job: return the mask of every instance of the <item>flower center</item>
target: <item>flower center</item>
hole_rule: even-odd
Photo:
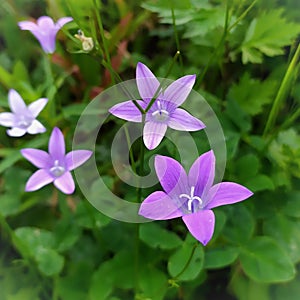
[[[166,121],[169,117],[169,112],[167,110],[163,109],[162,108],[161,102],[158,99],[157,102],[157,107],[158,109],[152,113],[152,115],[156,121],[162,122]]]
[[[192,185],[190,195],[186,194],[181,194],[180,193],[179,198],[184,198],[188,199],[187,206],[188,211],[193,213],[197,211],[202,208],[203,202],[203,200],[198,196],[196,196],[194,195],[195,187],[193,186]],[[197,203],[194,202],[196,201]]]
[[[27,128],[31,125],[32,121],[32,119],[24,116],[19,116],[17,123],[17,127],[22,128]]]
[[[57,160],[54,161],[54,166],[50,168],[50,170],[51,174],[55,176],[55,177],[59,177],[60,176],[65,172],[65,168],[64,167],[59,165],[59,161]]]

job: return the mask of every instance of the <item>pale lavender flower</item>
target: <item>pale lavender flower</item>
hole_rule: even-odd
[[[46,129],[36,118],[49,100],[45,98],[41,98],[33,102],[27,106],[26,105],[23,100],[19,93],[12,89],[8,92],[8,100],[10,108],[12,112],[6,112],[0,113],[0,125],[7,127],[11,127],[11,129],[7,130],[7,134],[14,137],[18,137],[23,136],[26,132],[30,134],[35,134],[42,133],[46,131]]]
[[[37,22],[26,21],[22,21],[18,23],[21,30],[29,30],[37,39],[40,42],[41,46],[45,53],[53,53],[55,50],[55,41],[57,33],[65,24],[73,20],[71,17],[66,17],[60,18],[55,24],[51,18],[47,16],[42,16],[37,19]]]
[[[140,207],[139,214],[147,218],[157,220],[163,220],[181,217],[192,235],[204,245],[208,243],[212,237],[214,231],[215,217],[212,208],[224,205],[231,204],[245,200],[253,194],[252,192],[243,186],[232,182],[224,182],[213,185],[215,173],[215,157],[213,151],[209,151],[200,156],[193,164],[188,174],[188,176],[180,163],[169,157],[159,155],[155,157],[155,169],[159,180],[165,192],[157,191],[149,195],[143,202]]]
[[[195,82],[196,75],[188,75],[183,77],[182,77],[170,84],[164,91],[160,91],[154,103],[151,108],[146,114],[145,125],[143,131],[143,139],[146,146],[149,150],[156,148],[163,138],[168,127],[176,130],[193,131],[203,129],[205,125],[182,108],[178,108],[187,98]],[[138,62],[136,72],[136,78],[138,90],[142,100],[137,100],[137,103],[144,109],[145,109],[159,88],[160,83],[147,66]],[[114,105],[109,111],[112,114],[124,120],[135,122],[142,122],[142,115],[132,100]]]
[[[21,150],[21,154],[34,165],[39,168],[29,179],[26,184],[25,191],[35,191],[48,184],[53,182],[56,188],[57,188],[66,194],[72,194],[76,188],[70,171],[81,165],[89,159],[92,154],[92,151],[86,150],[75,150],[65,154],[65,143],[63,135],[59,128],[55,127],[52,132],[50,138],[48,148],[49,153],[42,150],[29,148]]]

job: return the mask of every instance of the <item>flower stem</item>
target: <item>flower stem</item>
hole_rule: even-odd
[[[178,34],[176,23],[176,20],[174,10],[174,5],[173,0],[171,2],[171,3],[172,23],[174,32],[175,41],[177,49],[177,52],[181,53],[180,52],[180,46]],[[183,69],[183,64],[182,57],[180,54],[179,59],[181,70],[182,71]]]
[[[279,110],[289,91],[292,80],[291,80],[294,74],[300,54],[300,45],[299,43],[296,51],[289,65],[282,81],[279,89],[275,99],[272,106],[266,125],[263,134],[264,139],[270,130],[274,125],[279,112]]]

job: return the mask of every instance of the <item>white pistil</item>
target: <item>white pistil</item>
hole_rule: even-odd
[[[162,108],[161,102],[158,100],[157,99],[157,104],[158,110],[154,111],[152,114],[152,115],[155,119],[156,121],[160,121],[162,122],[167,120],[169,116],[169,112],[167,110],[163,109]]]
[[[65,168],[64,167],[59,165],[59,161],[57,160],[54,161],[54,165],[51,169],[50,167],[50,172],[56,177],[58,177],[62,175],[65,171]]]
[[[31,119],[27,118],[24,116],[20,116],[18,122],[17,121],[17,126],[23,128],[27,128],[31,125],[32,121]]]
[[[191,187],[191,191],[190,195],[186,194],[181,194],[180,193],[179,198],[187,198],[188,200],[188,210],[192,212],[192,204],[194,200],[198,201],[198,202],[200,206],[201,207],[203,203],[202,199],[198,196],[196,196],[194,195],[195,187],[193,186]]]

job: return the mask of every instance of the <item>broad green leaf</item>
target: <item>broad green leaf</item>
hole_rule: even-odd
[[[273,216],[273,217],[266,220],[263,226],[264,234],[272,237],[281,245],[283,249],[286,249],[286,251],[289,255],[292,261],[296,263],[300,261],[300,220],[296,219],[289,218],[282,214],[278,213]]]
[[[59,254],[54,250],[52,249],[48,249],[43,247],[39,247],[35,253],[35,258],[38,264],[39,269],[44,275],[48,276],[52,276],[60,273],[64,265],[64,257]]]
[[[183,244],[181,248],[180,248],[169,258],[168,265],[168,271],[171,276],[175,279],[186,281],[192,280],[196,278],[199,274],[203,268],[204,258],[204,254],[203,247],[196,241],[191,241],[188,237]]]
[[[257,174],[256,176],[246,181],[245,184],[250,190],[254,192],[266,190],[274,190],[275,188],[273,181],[267,175],[261,174]],[[246,168],[245,170],[247,170]]]
[[[205,255],[204,266],[205,269],[211,269],[222,268],[231,264],[237,259],[239,253],[239,249],[237,247],[225,246],[221,247],[211,248],[205,251]]]
[[[260,167],[260,163],[258,158],[256,155],[252,154],[246,154],[248,155],[244,155],[236,161],[235,167],[236,169],[236,175],[239,180],[244,181],[250,178],[252,178],[257,174]]]
[[[271,296],[272,300],[281,300],[285,299],[292,300],[299,300],[300,290],[300,286],[299,281],[300,283],[300,278],[299,273],[296,278],[289,282],[282,284],[278,284],[272,287],[271,292]]]
[[[265,283],[271,283],[282,282],[290,280],[295,277],[295,271],[294,266],[290,258],[287,253],[283,251],[276,241],[269,237],[265,236],[260,236],[254,238],[247,243],[242,246],[241,251],[240,258],[241,264],[245,273],[252,279],[258,282]]]
[[[251,78],[249,73],[244,73],[239,82],[232,85],[229,91],[227,98],[237,101],[241,108],[246,112],[252,116],[256,115],[262,112],[264,105],[271,103],[274,98],[275,92],[276,92],[277,82],[273,80],[268,79],[264,81],[261,81],[257,79]]]
[[[293,217],[300,218],[300,192],[295,190],[285,195],[285,203],[282,212],[288,216]]]
[[[300,25],[295,23],[290,22],[283,16],[283,9],[273,9],[260,15],[251,22],[245,35],[245,38],[241,46],[242,54],[242,60],[244,64],[249,62],[254,63],[262,63],[263,54],[269,56],[274,56],[284,54],[283,47],[291,44],[292,40],[296,38],[300,31]]]
[[[252,215],[246,207],[242,204],[236,204],[230,207],[224,207],[223,209],[227,214],[227,221],[223,230],[223,236],[231,242],[239,244],[244,243],[250,239],[253,234],[255,225],[255,221]]]
[[[163,228],[158,224],[153,222],[151,223],[141,224],[140,227],[140,237],[143,242],[144,242],[149,246],[153,248],[169,249],[173,249],[179,247],[182,243],[181,239],[174,233]]]
[[[156,269],[152,267],[147,267],[140,272],[139,281],[140,287],[142,291],[145,298],[155,299],[156,300],[160,300],[164,299],[164,296],[168,288],[168,280],[165,274],[157,269]]]

